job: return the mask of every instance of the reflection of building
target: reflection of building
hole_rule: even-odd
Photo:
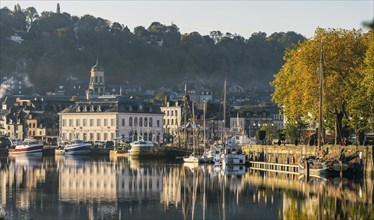
[[[72,164],[61,167],[59,171],[59,195],[61,200],[65,201],[69,201],[82,202],[95,200],[116,201],[117,197],[116,188],[117,188],[116,181],[116,171],[115,167],[110,166],[103,162],[96,163],[92,162],[92,163],[81,166]]]
[[[162,169],[153,167],[139,167],[134,169],[127,166],[119,170],[117,178],[117,194],[119,199],[143,199],[147,198],[149,199],[156,196],[157,197],[159,196],[159,192],[161,192],[163,187],[163,177],[164,173]]]
[[[181,202],[181,179],[180,181],[181,175],[180,168],[177,166],[173,167],[172,167],[168,170],[169,171],[164,173],[163,182],[163,188],[160,197],[160,202],[163,203],[166,208],[170,207],[170,206],[174,207],[178,207]]]
[[[18,157],[11,161],[9,166],[3,170],[0,170],[0,185],[1,205],[4,206],[6,205],[7,197],[13,197],[14,204],[18,209],[28,210],[32,204],[33,199],[36,195],[36,189],[39,184],[45,182],[46,174],[46,170],[43,166],[39,166],[32,163],[38,163],[38,162],[25,157]],[[17,193],[12,195],[13,192],[12,189],[16,189]],[[7,194],[11,194],[8,196]]]

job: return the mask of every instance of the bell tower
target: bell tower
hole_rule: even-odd
[[[91,68],[90,76],[90,80],[88,89],[86,93],[86,98],[89,99],[95,98],[97,97],[105,94],[105,86],[104,73],[104,69],[98,65],[98,60],[97,60],[95,65]]]

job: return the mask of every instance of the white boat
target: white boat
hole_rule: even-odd
[[[200,156],[196,155],[195,152],[196,147],[195,142],[195,127],[196,127],[194,115],[194,103],[192,103],[192,120],[193,122],[192,127],[193,133],[192,137],[193,139],[193,151],[191,155],[187,157],[184,157],[183,159],[185,163],[199,163],[200,161]]]
[[[236,176],[240,175],[244,175],[246,171],[245,166],[243,165],[223,165],[222,167],[222,171],[224,175],[236,175]]]
[[[245,165],[246,159],[246,155],[242,154],[242,147],[231,139],[227,139],[227,145],[223,147],[223,152],[219,155],[215,155],[214,160],[215,164],[220,165],[220,164],[229,165]],[[223,120],[225,123],[226,119],[226,81],[225,79],[224,86],[224,97],[223,106],[224,114],[223,116],[224,120]],[[223,138],[226,138],[226,133],[224,132]],[[225,141],[222,142],[225,143]],[[239,121],[238,124],[239,126]]]
[[[36,140],[34,139],[25,139],[25,140],[17,144],[14,148],[10,148],[8,152],[9,152],[9,155],[26,155],[24,154],[31,155],[42,155],[42,153],[44,145]]]
[[[71,144],[65,145],[64,150],[64,154],[67,155],[85,155],[90,153],[91,151],[92,144],[90,143],[85,142],[82,140],[75,140],[70,143]]]
[[[193,152],[190,156],[186,157],[183,158],[184,162],[187,163],[199,163],[200,161],[200,157],[195,155]]]
[[[155,144],[150,141],[146,141],[142,139],[135,141],[130,143],[131,148],[129,151],[129,156],[134,157],[132,158],[137,157],[150,155],[152,154],[151,151],[155,148]]]

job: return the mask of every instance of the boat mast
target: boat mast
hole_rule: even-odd
[[[206,142],[206,123],[205,118],[206,108],[205,110],[206,106],[206,102],[204,98],[203,105],[203,121],[204,127],[203,125],[204,129],[203,131],[204,139],[203,141],[204,147],[205,150]]]
[[[223,101],[223,139],[222,137],[223,143],[225,143],[226,131],[225,127],[226,123],[226,80],[225,78],[224,85],[224,92],[223,96],[224,94]]]
[[[187,84],[185,84],[184,93],[185,91],[184,98],[184,146],[186,150],[187,148],[187,129],[186,131],[187,127],[186,125],[187,119],[187,102],[188,104],[187,95]]]
[[[192,133],[193,143],[193,153],[195,153],[195,123],[194,108],[194,102],[192,102],[192,127],[193,135]]]
[[[323,129],[322,123],[323,113],[322,105],[323,99],[323,70],[324,72],[323,65],[323,43],[321,39],[320,56],[320,60],[319,73],[320,77],[319,94],[319,117],[318,136],[318,151],[322,150],[321,149],[322,143],[322,137],[323,133],[322,129]]]

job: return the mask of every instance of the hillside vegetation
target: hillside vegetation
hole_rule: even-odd
[[[197,32],[187,33],[180,33],[178,26],[174,24],[166,25],[155,21],[147,28],[138,26],[131,32],[125,25],[89,15],[78,17],[65,12],[60,12],[59,7],[56,12],[44,11],[39,14],[35,8],[31,7],[22,10],[18,4],[13,10],[6,8],[0,8],[0,69],[1,73],[22,72],[28,73],[34,85],[34,91],[41,93],[48,91],[53,91],[59,81],[72,74],[83,80],[88,80],[90,69],[99,59],[99,63],[105,70],[107,84],[122,84],[127,81],[131,83],[151,88],[162,86],[172,87],[183,80],[198,80],[222,87],[223,80],[226,76],[231,83],[236,83],[246,88],[270,88],[269,83],[284,63],[283,57],[286,49],[306,39],[303,36],[294,32],[268,34],[261,32],[254,33],[247,39],[237,34],[225,33],[218,31],[212,31],[209,36],[203,36]],[[23,39],[22,43],[11,41],[9,37],[17,33]]]

